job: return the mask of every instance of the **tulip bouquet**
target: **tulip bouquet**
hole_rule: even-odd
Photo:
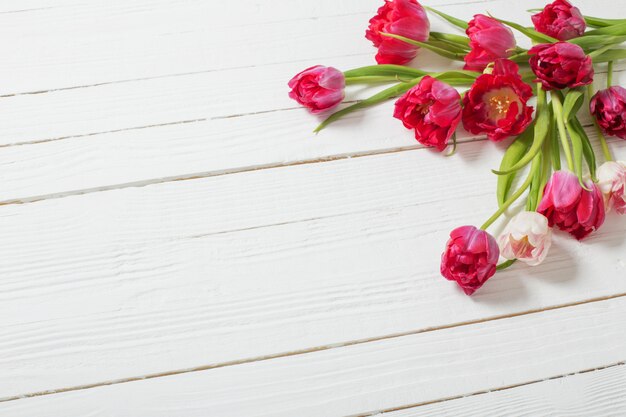
[[[532,266],[540,264],[550,251],[552,228],[557,227],[580,241],[602,226],[607,212],[626,213],[626,163],[614,161],[604,135],[626,139],[626,89],[612,85],[613,62],[626,58],[626,49],[618,48],[626,39],[626,19],[604,19],[586,16],[566,0],[557,0],[540,10],[531,10],[533,28],[478,13],[469,23],[423,5],[414,0],[386,0],[369,23],[365,36],[377,49],[376,64],[343,72],[331,67],[317,66],[306,69],[289,81],[289,96],[314,113],[326,112],[343,102],[345,86],[351,84],[393,84],[373,96],[330,114],[317,128],[317,132],[349,113],[392,99],[396,99],[394,114],[422,145],[443,151],[452,143],[452,154],[456,146],[456,131],[459,124],[472,134],[484,134],[490,141],[497,142],[514,137],[495,173],[498,177],[496,195],[499,209],[480,227],[462,226],[452,231],[441,260],[441,274],[461,287],[470,296],[498,271],[507,268],[518,260]],[[428,72],[406,65],[416,57],[421,47],[451,60],[463,62],[463,68],[441,72]],[[598,168],[594,147],[577,115],[587,99],[605,161]],[[502,234],[496,239],[486,230],[524,195],[526,209],[509,219]],[[456,34],[431,31],[426,9],[466,33]],[[607,89],[593,91],[594,65],[606,64],[608,69]],[[518,46],[512,30],[519,31],[533,42],[529,50]],[[525,178],[517,178],[523,170],[527,172]],[[529,103],[535,96],[536,108]],[[454,87],[465,87],[461,93]]]

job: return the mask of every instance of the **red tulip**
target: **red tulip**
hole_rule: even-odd
[[[537,31],[557,39],[563,41],[582,36],[586,28],[586,23],[579,9],[573,6],[566,0],[555,0],[553,3],[546,5],[541,12],[532,16],[532,20]]]
[[[421,42],[427,41],[429,37],[430,25],[427,15],[423,7],[415,0],[385,0],[385,4],[378,9],[377,15],[370,19],[368,28],[365,35],[378,49],[376,60],[378,64],[393,64],[402,65],[412,60],[417,54],[418,47],[399,40],[381,35],[381,32],[398,35]]]
[[[545,90],[572,88],[592,84],[594,73],[592,62],[592,58],[586,54],[580,46],[566,42],[559,42],[552,44],[542,44],[534,46],[528,53],[531,55],[530,62],[531,68],[537,77],[537,82],[541,82]]]
[[[586,190],[580,185],[578,177],[571,172],[563,171],[557,171],[552,176],[545,188],[543,197],[537,211],[548,218],[550,226],[554,226],[573,235],[576,239],[581,240],[597,229],[605,222],[605,207],[602,193],[596,184],[589,180],[585,184],[590,191]]]
[[[465,57],[465,69],[481,72],[491,63],[500,58],[506,58],[510,56],[516,46],[516,42],[512,31],[507,27],[493,18],[478,13],[470,22],[466,32],[470,39],[470,43],[471,51]]]
[[[345,78],[342,72],[334,68],[318,65],[309,68],[301,72],[295,76],[289,81],[288,85],[291,89],[288,96],[307,108],[313,113],[319,113],[336,106],[343,100],[344,96]]]
[[[441,275],[450,281],[456,281],[467,295],[471,295],[477,290],[491,277],[495,274],[497,262],[499,258],[499,249],[495,239],[489,234],[472,226],[462,226],[452,231],[441,260]]]
[[[527,101],[533,96],[531,87],[523,82],[518,72],[519,68],[514,62],[506,59],[496,60],[493,73],[480,75],[463,98],[463,124],[466,130],[474,134],[486,133],[489,139],[496,142],[510,136],[516,136],[523,132],[532,120],[533,107],[527,105]]]
[[[598,91],[590,101],[590,112],[596,119],[599,125],[607,135],[620,137],[622,139],[626,139],[626,90],[620,86],[613,86],[607,89]]]
[[[414,87],[398,100],[395,105],[394,117],[402,121],[406,128],[415,130],[415,136],[418,142],[428,147],[434,147],[440,151],[444,150],[460,121],[461,113],[460,96],[456,89],[430,76],[426,76]]]

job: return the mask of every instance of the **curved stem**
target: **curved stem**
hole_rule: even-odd
[[[553,111],[554,111],[554,118],[556,119],[558,131],[561,142],[562,147],[566,158],[569,170],[573,172],[574,170],[574,165],[571,150],[569,144],[564,122],[563,119],[563,109],[561,99],[557,94],[551,94]]]
[[[496,269],[497,271],[501,271],[506,269],[513,265],[516,261],[516,259],[512,259],[504,262],[499,265],[497,265]]]
[[[518,190],[506,201],[503,204],[479,229],[486,230],[490,226],[522,195],[530,186],[534,176],[534,172],[536,168],[534,163],[527,178]]]

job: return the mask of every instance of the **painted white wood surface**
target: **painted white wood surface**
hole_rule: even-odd
[[[408,131],[391,117],[391,103],[350,118],[315,136],[310,132],[318,121],[285,97],[286,81],[301,68],[320,63],[346,68],[373,63],[373,49],[362,33],[379,0],[268,2],[245,0],[231,4],[201,1],[71,1],[0,1],[0,34],[13,42],[0,43],[6,61],[0,70],[0,203],[26,203],[0,206],[0,401],[0,415],[129,415],[218,415],[346,415],[444,399],[625,361],[621,322],[613,312],[622,301],[597,301],[581,307],[565,306],[626,294],[625,221],[612,217],[603,230],[583,245],[560,236],[549,261],[538,269],[515,268],[498,276],[471,299],[438,276],[437,260],[450,229],[460,224],[481,222],[493,211],[495,178],[487,169],[497,166],[503,148],[463,134],[458,156],[448,159],[419,148]],[[454,367],[447,366],[437,343],[422,343],[425,337],[473,346],[491,340],[501,344],[514,329],[506,324],[522,331],[515,360],[490,349],[479,365],[460,355],[459,369],[474,366],[480,376],[455,384],[430,386],[429,374],[454,381]],[[544,2],[434,0],[427,3],[464,18],[486,10],[519,21],[524,10]],[[533,340],[565,333],[550,326],[551,316],[568,323],[591,311],[591,318],[568,339],[572,354],[558,357],[555,342],[545,352],[555,366],[540,366],[533,356]],[[13,399],[34,393],[217,366],[221,368],[29,399]],[[576,2],[588,14],[605,15],[608,9],[626,16],[626,8],[606,0]],[[319,361],[354,366],[354,373],[317,373]],[[355,350],[379,361],[374,373],[359,359],[349,359]],[[420,59],[432,69],[443,62],[426,53]],[[394,375],[406,368],[420,369],[419,378]],[[612,142],[617,154],[626,160],[626,142]],[[609,334],[599,335],[589,320],[599,320]],[[463,325],[509,315],[521,316],[496,322]],[[432,18],[434,29],[447,28],[439,19]],[[271,406],[288,395],[284,409]],[[559,305],[560,310],[527,315]],[[266,360],[234,366],[232,362]],[[302,354],[323,347],[325,352]],[[240,384],[240,391],[223,388]]]
[[[96,193],[3,207],[0,214],[2,252],[1,315],[8,327],[0,339],[4,366],[2,397],[244,359],[514,313],[626,292],[625,270],[626,224],[613,216],[606,227],[585,243],[560,238],[547,263],[535,269],[517,268],[494,279],[477,296],[469,298],[438,275],[438,259],[450,229],[463,223],[480,223],[492,213],[494,178],[482,165],[495,166],[501,151],[483,143],[462,144],[457,157],[446,159],[423,150],[274,169]],[[438,169],[443,161],[451,172],[465,172],[462,183],[454,175],[442,175]],[[37,376],[22,371],[30,364]],[[37,306],[24,312],[25,301]]]
[[[431,416],[454,417],[460,416],[473,417],[498,417],[505,416],[528,417],[585,416],[620,417],[626,415],[626,365],[616,365],[608,368],[544,381],[518,387],[491,392],[409,409],[381,414],[380,417],[424,417]]]
[[[301,355],[210,370],[27,399],[7,403],[2,411],[6,416],[23,415],[45,415],[50,417],[111,416],[142,415],[170,417],[218,416],[223,417],[306,417],[321,416],[330,417],[375,415],[384,410],[568,374],[575,367],[592,369],[621,362],[626,348],[626,325],[623,320],[626,309],[626,296],[616,299],[512,318],[395,338]],[[613,407],[609,402],[598,411],[609,410]]]

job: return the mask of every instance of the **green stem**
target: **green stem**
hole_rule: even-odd
[[[397,76],[361,76],[357,77],[346,78],[345,81],[346,85],[361,84],[379,83],[398,82],[398,81],[403,82],[407,82],[412,80],[405,80],[401,79]]]
[[[562,104],[561,99],[557,94],[551,94],[553,111],[554,111],[554,118],[556,119],[559,136],[561,143],[567,162],[569,170],[573,172],[574,170],[574,165],[571,151],[568,140],[564,122],[563,119],[563,108]]]
[[[612,86],[613,78],[613,71],[614,61],[609,61],[608,64],[607,83],[607,88],[609,88]]]
[[[530,186],[534,176],[534,172],[536,168],[534,162],[531,168],[530,173],[525,181],[517,191],[492,215],[479,229],[486,230],[490,226],[520,197]],[[536,156],[535,158],[535,159],[539,156]]]
[[[514,260],[509,260],[504,262],[499,265],[497,265],[496,269],[497,271],[501,271],[506,269],[513,265],[516,261],[516,259],[512,259]]]
[[[591,117],[594,125],[598,134],[599,141],[606,161],[613,161],[613,156],[609,148],[605,137],[603,132],[598,123],[594,115],[592,113]],[[590,101],[594,93],[592,84],[587,85],[587,90],[589,97]],[[609,79],[611,78],[612,68],[611,61],[609,68]]]

